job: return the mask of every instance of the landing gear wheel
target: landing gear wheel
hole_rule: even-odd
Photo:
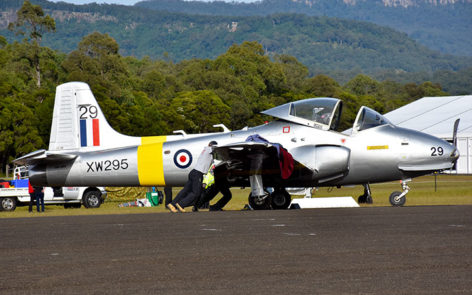
[[[284,189],[279,189],[274,191],[271,195],[271,204],[273,209],[287,209],[290,205],[291,201],[291,197],[289,193]]]
[[[0,210],[7,211],[13,211],[16,209],[16,205],[17,203],[16,198],[0,198]]]
[[[271,199],[270,195],[269,195],[262,199],[254,197],[253,198],[251,193],[250,192],[248,199],[249,205],[255,210],[266,210],[271,209]]]
[[[98,191],[93,190],[85,193],[82,200],[85,207],[88,208],[99,208],[102,202],[101,195],[102,194]]]
[[[399,207],[404,205],[406,201],[406,196],[401,197],[403,198],[398,198],[402,193],[403,192],[395,191],[390,195],[389,200],[392,206],[394,206]]]
[[[358,203],[372,204],[373,203],[373,199],[372,196],[364,195],[362,195],[358,197]]]

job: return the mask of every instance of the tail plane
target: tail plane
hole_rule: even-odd
[[[78,150],[99,150],[141,144],[141,138],[123,135],[114,130],[107,121],[94,96],[88,84],[81,82],[70,82],[57,86],[49,146],[49,151]]]

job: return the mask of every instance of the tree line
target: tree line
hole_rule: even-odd
[[[268,55],[287,54],[294,56],[308,68],[311,74],[327,74],[343,84],[354,77],[351,72],[366,74],[377,79],[384,73],[389,73],[391,77],[404,73],[415,73],[422,72],[430,74],[438,70],[446,70],[454,73],[463,69],[472,67],[472,57],[463,57],[446,55],[429,49],[412,40],[408,35],[393,29],[366,22],[339,18],[323,16],[307,16],[308,12],[323,10],[309,9],[304,2],[289,2],[307,13],[301,14],[293,14],[282,13],[260,16],[224,16],[188,14],[153,10],[148,8],[93,4],[85,5],[74,5],[63,2],[55,3],[44,0],[31,0],[41,4],[47,13],[55,17],[57,22],[57,30],[42,42],[45,46],[68,53],[74,50],[82,38],[96,31],[110,34],[120,45],[120,54],[127,56],[135,56],[141,58],[148,56],[155,59],[170,58],[175,62],[195,58],[204,58],[215,59],[226,51],[233,44],[240,44],[245,41],[258,41]],[[19,0],[4,0],[0,5],[1,12],[15,11],[20,7]],[[252,5],[272,6],[277,7],[277,3],[289,3],[282,0],[248,4],[239,4],[247,10],[251,10]],[[11,42],[15,41],[13,33],[0,27],[0,32]],[[330,1],[331,10],[347,11],[333,4],[338,2],[343,8],[345,4],[341,1]],[[448,80],[436,81],[452,93],[458,93],[452,88],[445,84]],[[446,27],[450,35],[461,31],[455,28],[450,30],[452,24],[448,23]],[[455,80],[468,81],[461,76],[455,75]],[[193,3],[170,1],[185,6]],[[356,9],[361,6],[358,2],[355,7],[347,6]],[[327,1],[316,1],[315,6],[322,3]],[[203,5],[212,5],[216,3],[199,3]],[[418,18],[406,18],[412,21]],[[471,92],[472,86],[467,86]],[[376,16],[377,12],[369,15]]]
[[[82,38],[76,49],[69,53],[60,52],[41,45],[38,38],[44,38],[53,33],[53,22],[42,15],[35,19],[40,25],[36,26],[36,34],[31,34],[31,27],[16,23],[10,28],[18,33],[24,29],[24,39],[20,42],[9,42],[0,35],[0,161],[2,169],[14,159],[27,153],[48,146],[56,85],[71,81],[82,81],[89,84],[102,110],[113,128],[122,133],[135,136],[171,134],[173,130],[182,129],[189,133],[209,132],[216,131],[212,126],[221,122],[233,130],[256,125],[271,119],[258,112],[284,103],[310,97],[328,96],[341,98],[345,104],[340,131],[349,128],[360,106],[365,105],[384,113],[421,97],[446,95],[440,85],[429,82],[419,83],[400,83],[388,80],[380,82],[366,75],[358,75],[342,85],[327,75],[310,76],[308,68],[294,57],[289,55],[275,55],[270,57],[259,42],[244,42],[232,45],[226,52],[213,59],[192,59],[175,62],[164,57],[160,59],[125,57],[119,53],[119,44],[110,35],[94,32]],[[36,8],[29,12],[34,14],[40,11]]]

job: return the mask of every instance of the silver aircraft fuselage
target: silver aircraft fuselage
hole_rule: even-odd
[[[293,156],[294,168],[289,178],[283,180],[272,173],[262,174],[265,186],[290,187],[338,186],[401,180],[451,168],[459,155],[455,146],[441,139],[419,132],[394,126],[380,114],[368,108],[361,108],[350,134],[333,131],[338,123],[342,109],[340,100],[332,98],[315,98],[290,103],[262,112],[277,119],[261,126],[234,131],[192,135],[180,135],[145,137],[133,137],[120,134],[113,130],[107,122],[87,83],[72,82],[58,86],[56,96],[49,150],[37,151],[15,160],[16,164],[29,164],[30,180],[34,185],[53,186],[182,186],[186,183],[188,174],[194,167],[201,150],[211,141],[217,141],[216,157],[228,165],[227,176],[233,186],[248,186],[251,170],[231,170],[233,164],[244,160],[245,155],[249,157],[255,146],[245,140],[252,135],[258,135],[270,142],[261,151],[269,156],[272,144],[280,144]],[[277,163],[266,163],[266,171],[277,169]],[[233,151],[241,151],[238,158],[232,159]]]

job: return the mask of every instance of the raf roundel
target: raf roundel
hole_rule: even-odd
[[[191,153],[188,150],[184,149],[180,149],[182,150],[178,150],[174,155],[174,164],[178,167],[182,169],[184,169],[190,166],[192,162],[192,157]]]

